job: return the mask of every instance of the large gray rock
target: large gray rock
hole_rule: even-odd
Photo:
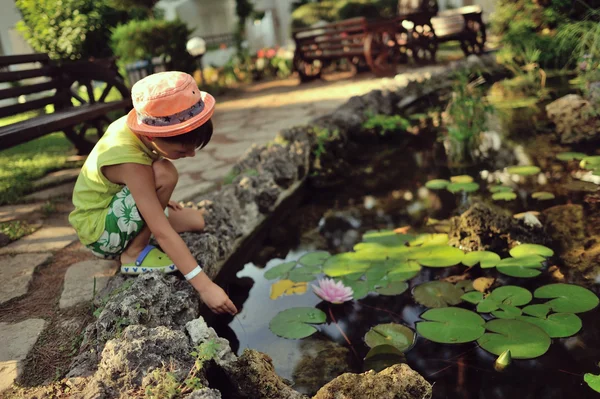
[[[578,95],[574,94],[569,94],[547,105],[546,109],[548,117],[556,126],[556,131],[562,143],[576,143],[596,140],[600,139],[600,118],[593,114],[594,107],[592,103]]]
[[[86,376],[92,374],[96,369],[99,360],[99,354],[103,351],[105,343],[123,332],[127,326],[137,324],[149,327],[165,326],[175,330],[184,330],[186,323],[198,317],[200,303],[199,296],[189,283],[172,275],[165,275],[158,273],[148,273],[135,278],[125,278],[121,276],[115,278],[99,296],[96,306],[100,306],[99,314],[95,322],[89,325],[86,329],[80,353],[73,361],[68,377]]]
[[[196,390],[184,398],[187,399],[220,399],[222,398],[221,394],[218,390],[207,388],[202,388],[204,389]]]
[[[340,376],[320,389],[313,399],[428,399],[432,397],[432,387],[424,378],[414,371],[407,364],[398,364],[376,373],[372,370],[362,374],[357,374],[347,373]]]
[[[208,326],[202,317],[191,321],[186,324],[186,329],[194,346],[199,345],[210,340],[214,341],[218,346],[218,348],[213,359],[218,366],[224,367],[236,361],[237,358],[230,348],[229,342],[225,339],[218,336],[214,329]]]

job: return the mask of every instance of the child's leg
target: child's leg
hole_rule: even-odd
[[[189,208],[177,209],[174,210],[170,208],[169,211],[169,222],[176,232],[180,233],[190,231],[202,231],[205,225],[203,216],[203,212]]]
[[[170,161],[164,159],[154,162],[152,166],[154,173],[156,190],[159,201],[162,207],[166,207],[177,183],[178,175],[176,168]],[[151,236],[151,232],[147,225],[144,226],[138,235],[130,241],[126,249],[121,255],[121,263],[125,264],[134,262],[143,249],[148,245]]]

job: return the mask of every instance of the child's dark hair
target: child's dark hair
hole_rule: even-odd
[[[212,121],[210,118],[208,121],[199,127],[187,133],[181,135],[169,137],[164,137],[160,139],[164,141],[169,143],[178,144],[189,145],[193,144],[196,149],[201,149],[207,145],[211,139],[213,132],[213,126]]]

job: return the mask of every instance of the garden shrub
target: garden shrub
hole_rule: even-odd
[[[320,21],[330,22],[363,16],[369,19],[383,18],[384,17],[389,18],[396,15],[397,4],[397,0],[348,0],[332,1],[327,0],[319,2],[313,2],[302,5],[295,9],[292,14],[292,28],[299,28],[308,27]]]
[[[139,20],[130,21],[126,24],[118,26],[114,31],[111,38],[111,45],[115,54],[121,62],[128,63],[160,56],[166,58],[169,70],[178,70],[191,73],[195,68],[194,58],[186,51],[186,44],[191,31],[184,22],[179,20],[169,21],[158,19]]]

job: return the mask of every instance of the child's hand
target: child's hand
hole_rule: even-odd
[[[168,203],[168,207],[171,209],[175,210],[179,210],[183,209],[183,206],[182,206],[177,202],[170,200]]]
[[[223,289],[217,285],[211,282],[207,287],[199,291],[200,296],[202,300],[213,312],[218,314],[227,313],[234,315],[237,313],[237,309]]]

